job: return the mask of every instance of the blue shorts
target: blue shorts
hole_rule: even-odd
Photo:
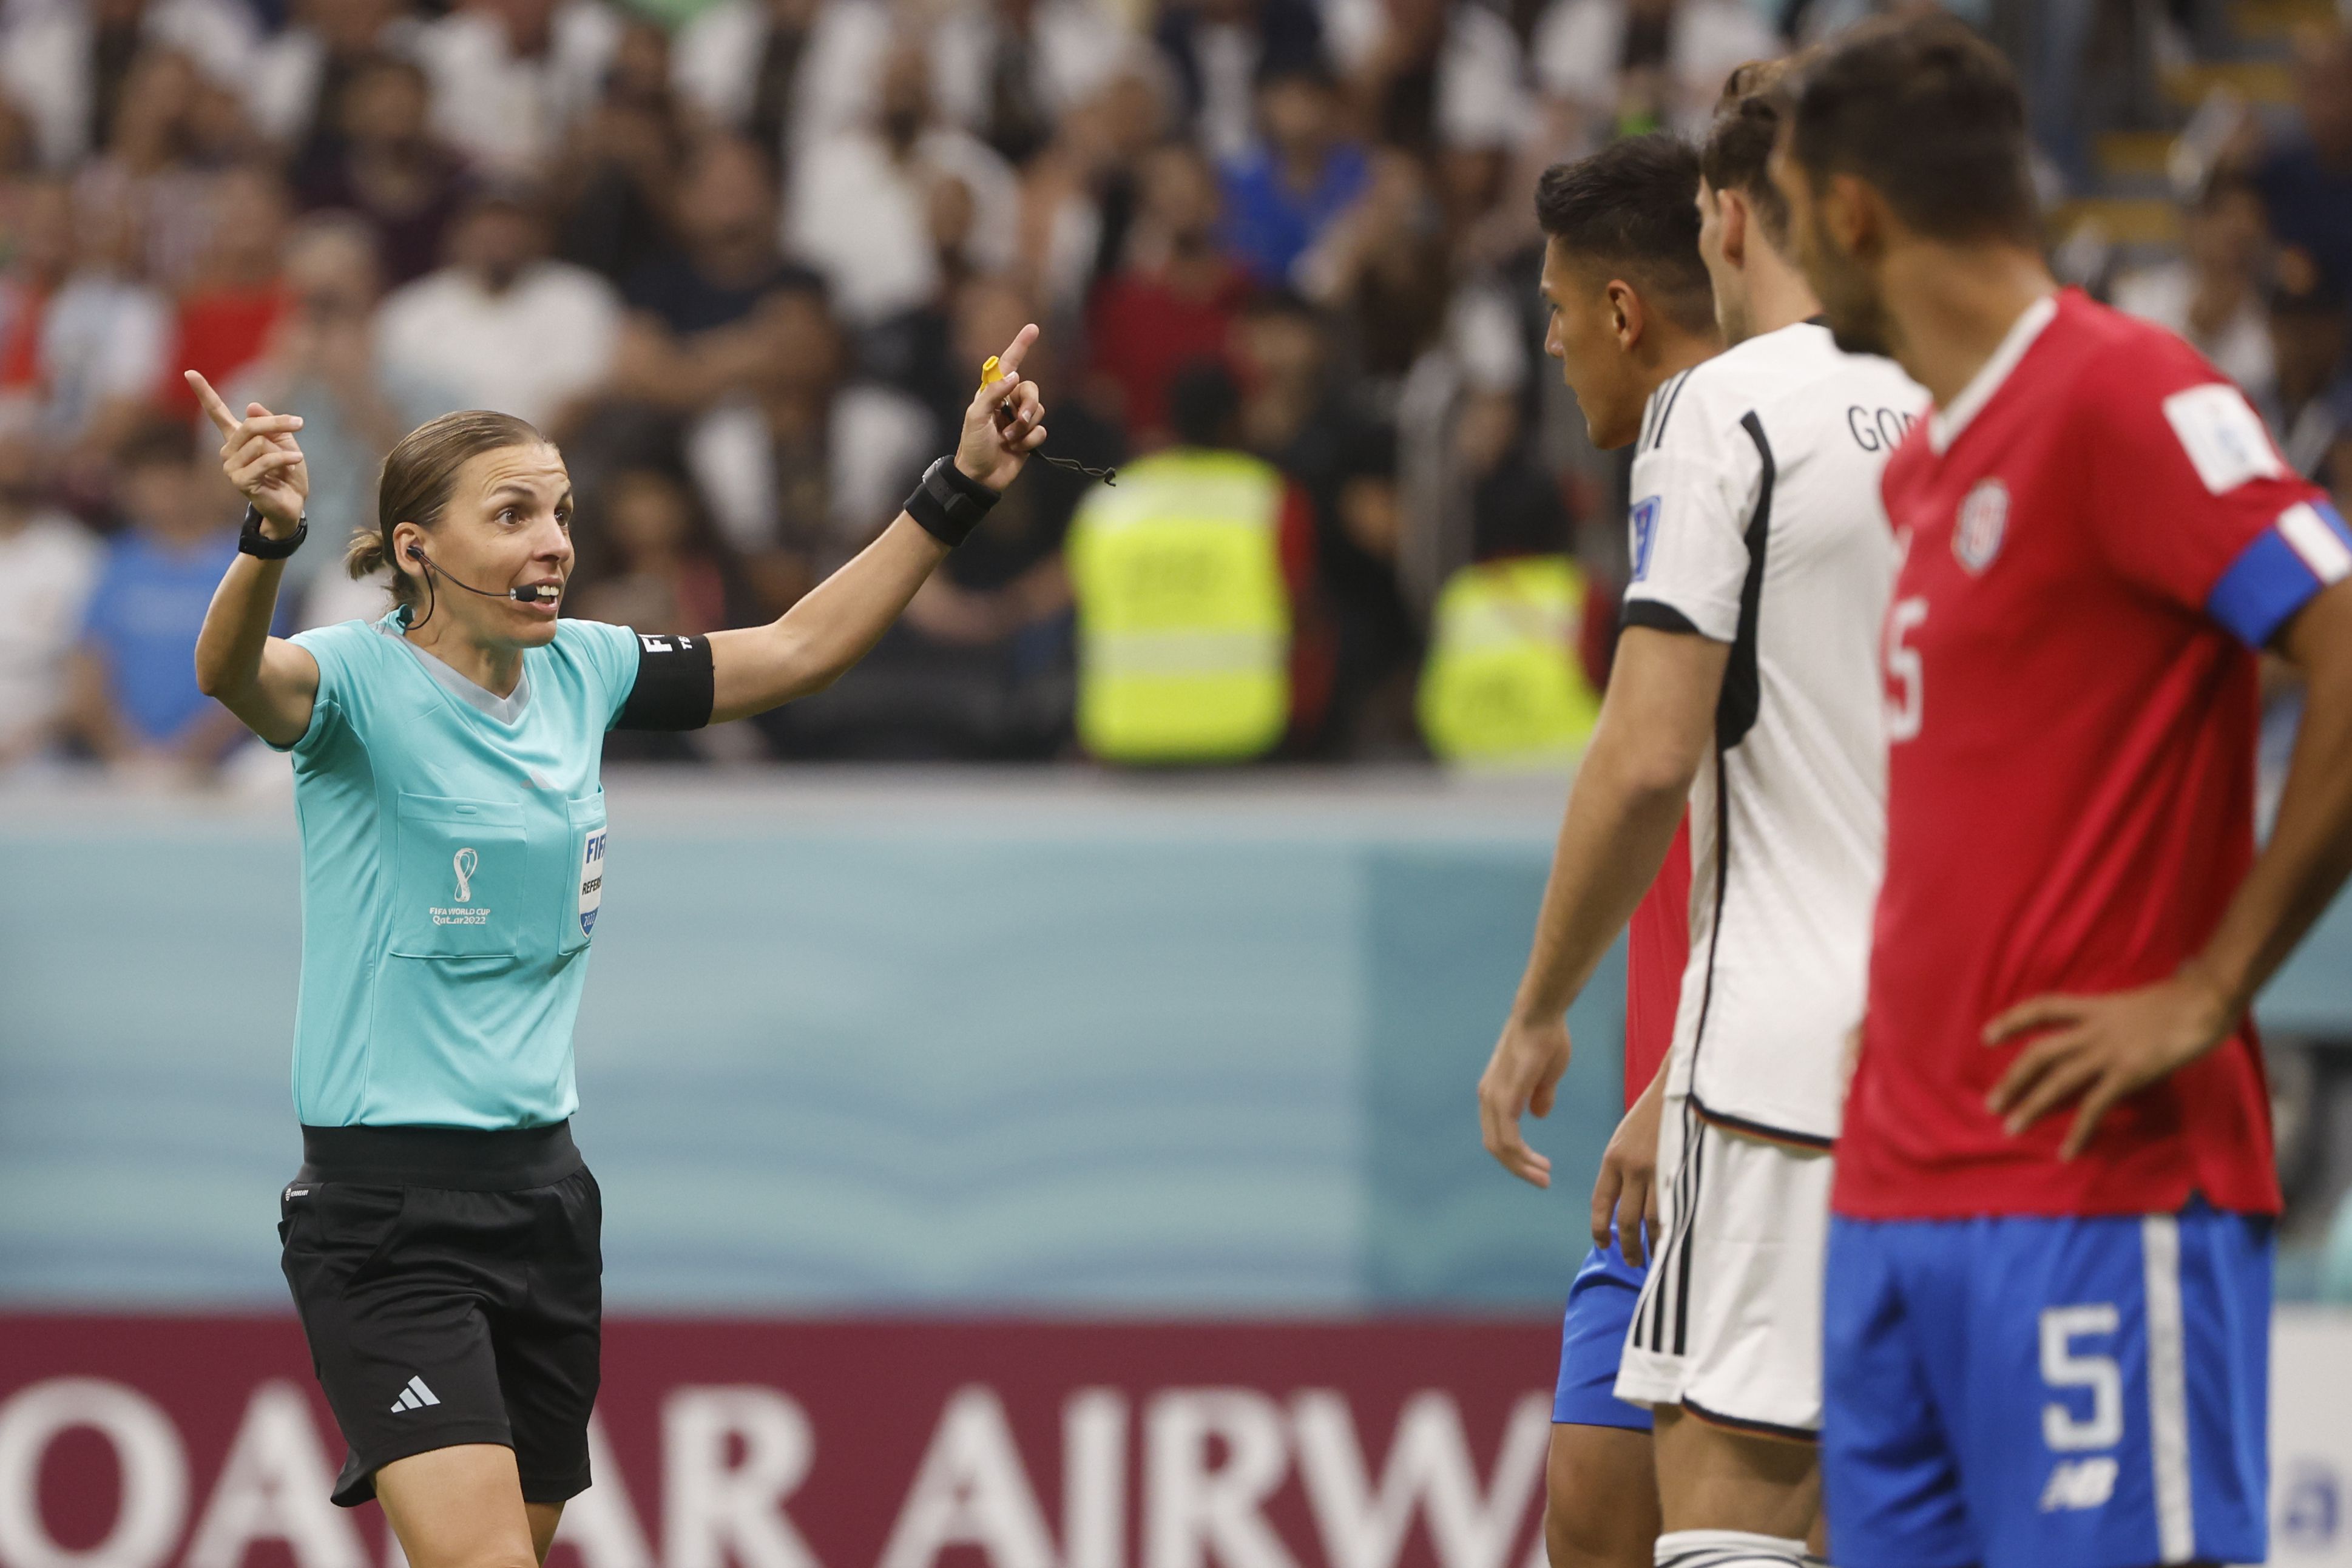
[[[1822,1474],[1832,1559],[1843,1568],[2141,1568],[2194,1561],[2258,1564],[2266,1559],[2267,1407],[2273,1226],[2266,1218],[2218,1212],[2199,1202],[2177,1215],[1882,1221],[1834,1218],[1826,1258]]]
[[[1629,1326],[1648,1270],[1625,1263],[1612,1237],[1611,1246],[1592,1247],[1570,1285],[1563,1322],[1562,1345],[1553,1412],[1553,1423],[1619,1427],[1646,1432],[1653,1427],[1649,1410],[1618,1399],[1613,1393]]]

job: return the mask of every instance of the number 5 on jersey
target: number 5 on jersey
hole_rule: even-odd
[[[1922,722],[1924,672],[1921,654],[1906,640],[1925,623],[1929,609],[1926,598],[1916,596],[1895,600],[1890,606],[1885,625],[1883,654],[1887,691],[1886,720],[1889,743],[1907,741],[1919,735]]]

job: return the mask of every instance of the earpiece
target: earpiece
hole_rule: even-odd
[[[556,603],[561,597],[561,586],[556,584],[536,584],[499,592],[480,589],[453,577],[425,555],[420,547],[413,543],[404,548],[407,557],[424,567],[429,580],[446,579],[458,588],[483,597],[509,599],[525,603]]]

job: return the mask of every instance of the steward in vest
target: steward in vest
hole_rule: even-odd
[[[1132,763],[1235,763],[1265,754],[1284,738],[1293,713],[1294,579],[1311,575],[1312,525],[1295,488],[1271,465],[1233,448],[1229,437],[1238,396],[1223,370],[1202,364],[1179,376],[1169,399],[1179,444],[1122,468],[1116,488],[1097,488],[1073,521],[1066,552],[1077,618],[1077,733],[1088,752],[1102,761]]]
[[[1600,699],[1584,660],[1589,586],[1580,568],[1562,550],[1566,520],[1556,506],[1530,509],[1523,505],[1483,511],[1478,527],[1486,558],[1452,574],[1436,600],[1417,707],[1423,732],[1433,754],[1446,762],[1504,767],[1565,765],[1581,752],[1597,721]]]

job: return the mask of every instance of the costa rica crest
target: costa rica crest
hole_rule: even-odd
[[[1981,574],[1996,558],[2004,543],[2010,508],[2010,495],[2002,479],[1990,476],[1972,486],[1960,503],[1953,535],[1953,551],[1959,563],[1972,574]]]

